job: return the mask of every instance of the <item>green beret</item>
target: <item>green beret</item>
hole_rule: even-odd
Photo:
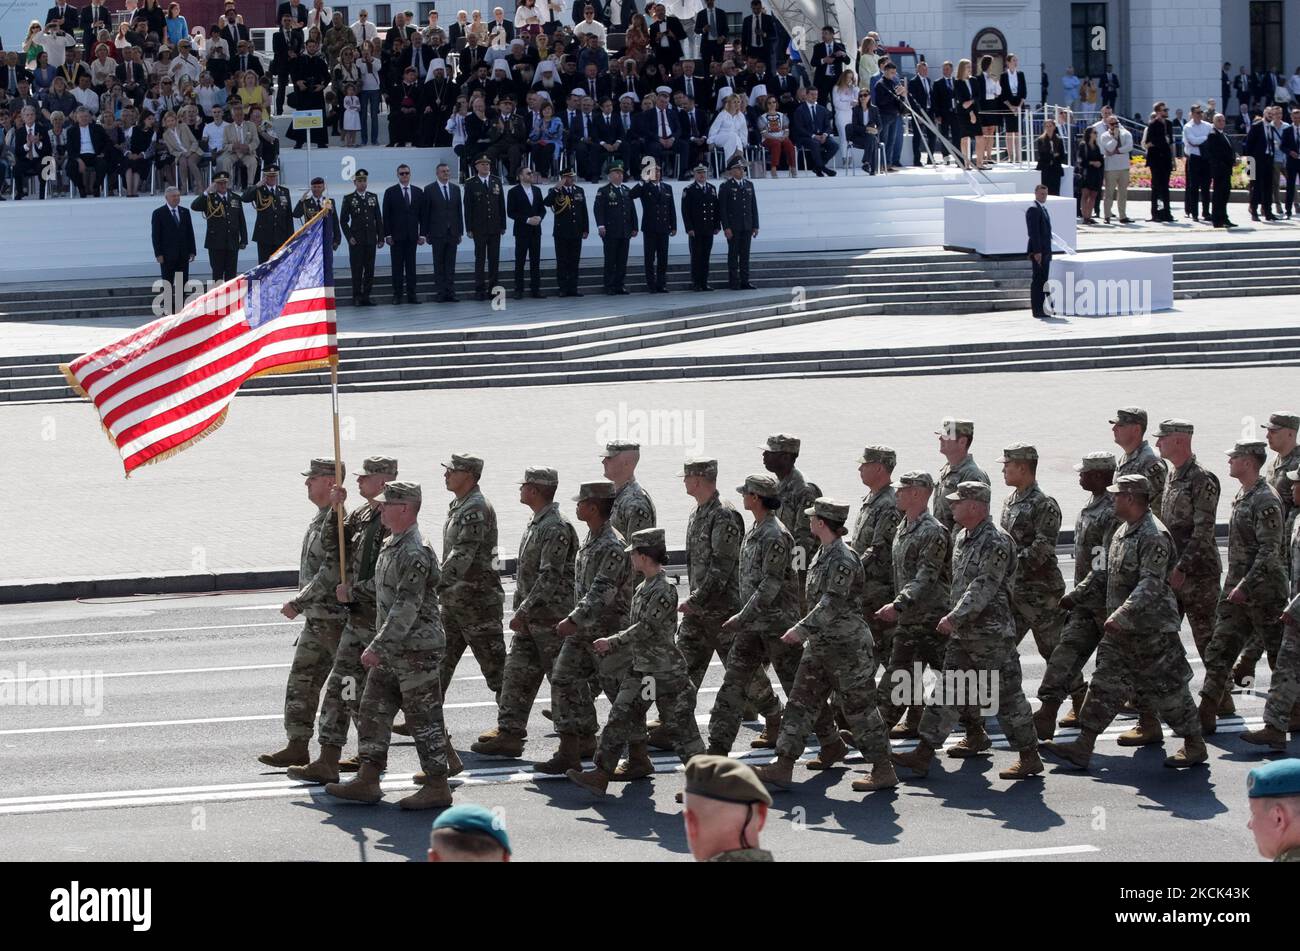
[[[477,804],[459,804],[442,811],[432,824],[432,830],[448,829],[464,833],[486,835],[496,840],[506,853],[511,853],[511,847],[503,820],[500,816]]]
[[[1300,759],[1293,758],[1275,760],[1254,768],[1248,773],[1247,780],[1248,795],[1251,799],[1292,796],[1300,795]],[[688,778],[690,769],[689,764],[687,768]]]
[[[692,757],[685,766],[686,794],[726,802],[741,804],[762,803],[771,806],[772,797],[752,769],[742,761],[723,755],[700,754]]]

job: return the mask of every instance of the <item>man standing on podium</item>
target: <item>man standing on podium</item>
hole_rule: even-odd
[[[1035,189],[1035,202],[1027,209],[1026,216],[1028,239],[1028,253],[1032,266],[1031,297],[1032,314],[1035,318],[1044,319],[1048,316],[1045,311],[1045,286],[1049,276],[1052,253],[1052,232],[1050,216],[1046,206],[1048,191],[1046,184],[1038,184]]]

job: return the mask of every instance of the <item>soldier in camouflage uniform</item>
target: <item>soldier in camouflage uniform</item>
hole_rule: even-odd
[[[596,639],[591,646],[600,655],[627,643],[634,657],[632,667],[624,673],[604,728],[592,770],[569,769],[566,775],[575,783],[603,796],[619,765],[619,756],[625,744],[631,746],[644,726],[647,711],[652,701],[656,705],[661,719],[673,739],[673,747],[683,763],[705,750],[695,720],[695,689],[683,657],[675,642],[678,595],[674,586],[662,569],[668,558],[664,530],[656,527],[637,531],[624,551],[632,556],[633,567],[645,578],[633,596],[627,627],[610,636]]]
[[[753,525],[744,538],[741,549],[739,583],[740,609],[723,624],[723,631],[734,637],[726,662],[724,678],[712,708],[709,727],[709,752],[729,755],[742,719],[746,687],[765,662],[771,662],[788,697],[792,694],[803,648],[783,642],[780,637],[800,618],[791,554],[793,537],[777,515],[782,504],[777,480],[769,474],[750,475],[736,491],[742,495],[744,507],[753,517]],[[836,730],[829,705],[824,705],[814,728],[822,747],[819,759],[827,765],[848,753]]]
[[[1091,493],[1091,498],[1080,511],[1074,530],[1074,588],[1060,599],[1060,606],[1069,613],[1062,636],[1052,653],[1038,691],[1040,706],[1034,717],[1037,734],[1042,741],[1054,737],[1057,714],[1067,695],[1072,695],[1073,711],[1060,726],[1075,727],[1086,696],[1086,687],[1081,686],[1081,671],[1100,643],[1106,618],[1104,560],[1111,536],[1117,526],[1112,495],[1107,490],[1113,481],[1116,461],[1111,452],[1093,452],[1085,455],[1077,466],[1080,487]]]
[[[1015,546],[1009,535],[994,524],[989,515],[990,487],[982,482],[962,482],[949,497],[955,524],[962,526],[954,542],[951,570],[950,609],[936,627],[948,639],[943,672],[936,686],[933,704],[927,707],[920,722],[920,740],[914,752],[893,755],[894,764],[907,766],[919,775],[927,775],[936,750],[940,748],[959,717],[959,707],[989,707],[993,696],[961,696],[973,681],[981,694],[997,691],[996,712],[1011,747],[1019,752],[1018,764],[999,773],[1002,779],[1022,779],[1042,772],[1030,706],[1024,695],[1011,602],[1011,584],[1015,569]],[[947,755],[958,757],[975,756],[992,745],[986,734],[968,731],[966,738]]]
[[[1122,523],[1112,534],[1103,573],[1106,587],[1106,617],[1103,638],[1097,650],[1097,664],[1080,717],[1079,739],[1069,743],[1047,742],[1044,748],[1084,769],[1089,763],[1096,739],[1113,720],[1125,700],[1135,692],[1152,703],[1161,716],[1184,741],[1182,748],[1163,762],[1170,768],[1186,768],[1206,761],[1208,757],[1188,685],[1192,676],[1179,635],[1180,619],[1174,594],[1167,581],[1175,549],[1169,532],[1150,512],[1151,487],[1144,475],[1120,475],[1107,491],[1115,496],[1115,517]]]
[[[1265,726],[1261,730],[1244,732],[1241,738],[1253,744],[1269,746],[1272,750],[1285,750],[1287,732],[1300,733],[1300,519],[1293,519],[1289,545],[1290,599],[1282,615],[1283,632],[1264,713]],[[1286,472],[1286,481],[1293,505],[1300,505],[1300,468]]]
[[[1276,672],[1283,627],[1280,618],[1287,602],[1288,578],[1282,560],[1282,509],[1280,499],[1260,473],[1267,454],[1263,441],[1238,442],[1229,452],[1229,474],[1243,485],[1235,498],[1229,526],[1228,569],[1216,614],[1214,633],[1205,657],[1205,668],[1199,712],[1203,733],[1212,734],[1217,729],[1216,716],[1224,693],[1230,688],[1231,666],[1252,634],[1261,637],[1272,669]]]
[[[393,719],[400,706],[405,712],[421,767],[415,781],[421,784],[417,792],[399,801],[403,809],[441,808],[451,805],[452,795],[448,784],[447,735],[443,718],[439,665],[445,638],[438,609],[439,565],[433,549],[420,532],[417,519],[423,493],[417,483],[391,481],[380,498],[382,520],[391,533],[382,546],[375,570],[376,633],[360,658],[369,671],[361,703],[359,734],[360,767],[356,776],[346,784],[328,783],[324,789],[336,797],[375,804],[383,797],[379,782],[381,767],[386,763]]]
[[[763,467],[778,478],[778,497],[782,503],[777,515],[792,536],[794,543],[793,555],[797,576],[801,613],[806,613],[805,590],[808,563],[819,547],[812,535],[808,517],[804,514],[820,494],[819,488],[814,484],[806,482],[802,474],[795,466],[801,447],[801,440],[793,435],[775,434],[768,437],[763,448]]]
[[[590,744],[598,731],[591,683],[596,680],[611,701],[616,698],[621,681],[615,681],[592,646],[595,640],[608,637],[625,628],[630,604],[626,596],[627,578],[633,570],[621,535],[614,528],[610,519],[617,490],[610,480],[582,483],[575,500],[577,518],[586,524],[589,532],[578,551],[575,569],[575,596],[573,609],[555,628],[564,640],[552,671],[552,701],[557,732],[579,736],[581,744]],[[643,732],[635,731],[629,742],[629,761],[613,773],[616,780],[633,779],[653,772]]]
[[[1168,476],[1168,468],[1156,454],[1145,438],[1148,421],[1147,411],[1139,407],[1127,407],[1117,410],[1115,418],[1110,420],[1115,444],[1123,450],[1123,454],[1117,459],[1116,477],[1131,474],[1143,475],[1151,486],[1152,494],[1150,501],[1153,514],[1162,511],[1164,491]]]
[[[338,517],[330,502],[331,490],[336,480],[335,459],[315,458],[303,473],[308,497],[318,510],[308,527],[301,549],[298,592],[280,610],[290,621],[305,614],[304,628],[297,639],[286,690],[284,722],[288,743],[281,751],[259,755],[258,761],[272,767],[304,766],[310,762],[309,743],[322,688],[329,675],[347,616],[347,610],[335,597],[339,576],[337,536],[327,528],[327,522]]]
[[[881,622],[876,616],[880,609],[893,601],[895,591],[891,560],[894,535],[902,518],[891,483],[892,473],[896,463],[896,453],[892,448],[884,446],[867,446],[858,460],[860,479],[870,490],[858,512],[854,525],[850,547],[860,557],[865,577],[862,612],[873,636],[875,662],[881,666],[888,664],[892,653],[893,626]],[[892,727],[895,721],[888,721],[887,726]]]
[[[500,694],[505,657],[505,649],[502,625],[504,596],[498,568],[498,536],[495,512],[478,487],[484,461],[475,454],[452,454],[451,463],[443,463],[446,488],[454,494],[443,529],[443,552],[439,598],[447,642],[440,675],[444,697],[465,648],[472,650],[492,694]]]
[[[320,756],[306,767],[292,766],[288,771],[289,778],[313,784],[338,782],[340,771],[356,771],[359,761],[340,762],[340,754],[347,740],[349,721],[358,721],[360,697],[364,689],[366,670],[360,663],[360,654],[374,636],[375,617],[374,572],[381,544],[389,534],[380,519],[378,497],[386,484],[397,476],[397,459],[375,455],[364,460],[362,472],[357,475],[358,490],[364,501],[345,517],[344,536],[348,567],[347,580],[337,586],[336,597],[349,611],[326,685],[317,722],[318,737],[321,747]],[[337,551],[336,519],[327,519],[327,545]],[[347,491],[336,485],[330,498],[333,505],[344,505]]]
[[[1001,460],[1004,470],[1004,482],[1015,490],[1003,503],[1000,524],[1016,544],[1016,567],[1012,590],[1012,605],[1018,643],[1031,628],[1041,657],[1048,661],[1060,638],[1064,619],[1059,603],[1064,591],[1064,580],[1057,561],[1056,544],[1062,519],[1060,508],[1054,498],[1045,495],[1036,479],[1038,452],[1033,445],[1017,443],[1006,448]],[[1072,690],[1082,686],[1081,679],[1071,685]]]
[[[945,639],[935,628],[947,609],[949,594],[945,563],[948,553],[949,533],[928,510],[934,483],[928,472],[914,470],[903,474],[893,486],[901,519],[892,542],[893,600],[876,611],[877,624],[897,625],[887,669],[879,684],[877,705],[885,726],[896,724],[904,708],[917,710],[914,719],[917,725],[923,712],[922,675],[925,666],[937,673],[942,669]],[[890,731],[892,736],[903,738],[911,731],[902,723]]]
[[[888,735],[876,707],[875,670],[872,635],[861,612],[866,582],[861,558],[843,542],[849,506],[820,497],[807,512],[814,536],[821,545],[809,569],[807,600],[812,606],[808,613],[780,637],[789,647],[807,642],[795,678],[778,744],[776,761],[754,770],[762,782],[786,789],[791,785],[793,768],[813,722],[833,693],[837,697],[859,750],[872,769],[869,778],[851,783],[856,791],[873,791],[899,785],[890,759]]]
[[[520,501],[534,512],[520,539],[510,628],[514,633],[506,660],[499,703],[497,727],[484,732],[470,748],[483,755],[518,757],[523,751],[529,714],[543,679],[549,679],[563,641],[554,628],[573,608],[575,559],[578,548],[577,532],[554,500],[558,485],[558,474],[554,468],[529,467],[520,486]],[[560,733],[560,750],[544,772],[559,773],[580,762],[578,735]]]

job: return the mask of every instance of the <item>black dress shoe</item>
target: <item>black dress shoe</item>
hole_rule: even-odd
[[[615,288],[606,288],[603,293],[607,296],[615,296],[620,292]]]
[[[631,292],[625,287],[619,287],[616,293],[619,295],[630,295]]]
[[[737,283],[728,283],[728,289],[737,290],[741,289],[741,285]]]
[[[394,296],[392,303],[395,305],[400,305],[403,303],[403,299],[399,296]]]
[[[826,167],[824,171],[827,176],[831,177],[835,177],[837,173],[833,168]]]
[[[700,286],[700,290],[707,292],[712,291],[715,289],[711,284],[705,283]]]
[[[525,294],[521,291],[517,291],[511,294],[512,299],[521,300],[525,298]]]
[[[1132,219],[1124,217],[1119,218],[1119,223],[1124,224],[1134,223]]]
[[[453,294],[449,295],[445,295],[444,302],[452,303],[459,302],[460,298]]]
[[[820,169],[814,168],[813,170],[815,175],[818,177],[823,177],[825,173],[824,171]]]
[[[748,281],[741,284],[740,287],[742,289],[757,289],[755,285]]]
[[[1252,211],[1251,213],[1251,219],[1256,222],[1261,221],[1257,213]]]
[[[1277,216],[1270,214],[1265,216],[1265,221],[1275,222],[1279,220]]]
[[[574,290],[569,296],[576,297],[584,297],[584,292]]]
[[[416,295],[411,295],[407,297],[407,302],[411,304],[417,304],[421,303],[421,299]]]
[[[533,291],[530,296],[535,299],[543,299],[548,298],[546,294],[540,291]]]
[[[371,307],[376,306],[374,302],[368,297],[361,300],[361,306]]]

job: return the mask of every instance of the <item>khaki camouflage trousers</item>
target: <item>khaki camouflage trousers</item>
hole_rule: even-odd
[[[388,662],[370,670],[361,702],[359,732],[359,756],[362,761],[383,768],[386,763],[394,718],[399,709],[405,711],[405,720],[415,744],[421,768],[430,777],[446,776],[447,770],[447,735],[444,721],[439,674],[439,651],[401,651]]]
[[[866,762],[876,763],[888,758],[889,744],[884,724],[876,706],[875,663],[873,647],[868,631],[861,631],[856,635],[816,635],[805,645],[786,708],[776,748],[779,756],[795,758],[802,752],[808,732],[832,695],[836,697],[840,709]]]
[[[345,621],[343,616],[335,618],[306,617],[302,632],[298,637],[287,683],[284,711],[284,724],[287,737],[292,740],[309,740],[312,735],[322,688],[330,673]]]
[[[622,684],[632,665],[631,648],[617,649],[603,658],[596,654],[590,643],[598,637],[609,636],[616,631],[602,632],[585,632],[565,638],[555,661],[551,676],[553,718],[558,732],[586,737],[595,736],[598,727],[591,684],[595,681],[613,704]],[[646,738],[644,716],[639,729],[633,729],[630,742],[644,742]]]
[[[1061,637],[1066,615],[1058,605],[1063,592],[1054,586],[1046,586],[1023,583],[1016,586],[1011,599],[1012,612],[1015,620],[1017,646],[1024,638],[1025,634],[1032,630],[1037,649],[1044,661],[1049,661]]]
[[[1191,628],[1194,642],[1200,656],[1204,661],[1209,644],[1212,639],[1217,605],[1221,595],[1220,577],[1216,574],[1211,576],[1186,577],[1182,588],[1175,593],[1180,611],[1187,619]]]
[[[656,706],[661,724],[670,736],[674,750],[684,763],[694,755],[705,751],[695,719],[695,686],[684,670],[644,673],[633,668],[627,671],[615,695],[606,725],[601,734],[596,763],[609,773],[617,767],[620,754],[628,742],[635,742],[638,729],[643,734],[648,709],[652,703]]]
[[[1286,605],[1286,592],[1283,586],[1261,587],[1248,596],[1252,599],[1245,605],[1237,605],[1228,600],[1227,593],[1232,588],[1225,586],[1225,594],[1221,596],[1216,609],[1214,633],[1204,657],[1205,672],[1201,692],[1201,698],[1219,703],[1225,690],[1231,689],[1232,668],[1247,641],[1253,636],[1260,636],[1272,670],[1276,670],[1283,626],[1278,619]]]
[[[555,632],[555,628],[561,619],[525,620],[526,632],[513,634],[509,651],[505,661],[501,689],[498,699],[498,730],[526,737],[528,720],[543,679],[550,678],[565,639]]]
[[[1102,640],[1105,616],[1100,616],[1089,608],[1077,605],[1070,610],[1061,638],[1049,658],[1038,692],[1038,699],[1062,704],[1066,696],[1074,694],[1085,687],[1081,672]]]
[[[979,634],[969,637],[949,638],[945,653],[943,670],[936,685],[932,703],[923,714],[919,729],[920,736],[933,748],[939,748],[951,732],[964,708],[979,707],[985,715],[996,715],[1012,749],[1020,751],[1036,748],[1037,737],[1032,720],[1032,710],[1023,692],[1021,667],[1015,637],[993,634]],[[989,710],[996,700],[996,711]]]
[[[676,643],[686,662],[690,677],[697,693],[702,684],[714,654],[725,664],[735,636],[730,632],[722,630],[722,625],[729,615],[696,615],[683,615],[678,628]],[[773,691],[765,666],[761,666],[755,673],[746,687],[746,699],[762,717],[771,717],[781,713],[781,703]]]
[[[1300,627],[1287,623],[1283,628],[1282,640],[1273,669],[1269,692],[1264,713],[1264,720],[1268,725],[1285,732],[1289,731],[1293,711],[1300,698]]]
[[[347,741],[349,722],[358,723],[361,699],[368,673],[360,661],[361,655],[375,635],[373,627],[353,614],[344,626],[325,688],[317,723],[317,734],[321,745],[344,746]]]
[[[441,687],[445,698],[457,666],[467,647],[471,650],[492,693],[497,696],[501,689],[506,654],[501,610],[469,611],[462,608],[442,608],[440,614],[446,638],[446,650],[440,671]]]
[[[875,620],[874,615],[880,608],[892,602],[894,597],[892,588],[878,583],[867,583],[863,601],[863,616],[869,627],[873,638],[873,652],[877,672],[888,665],[892,656],[893,644],[896,635],[897,625],[885,625]]]
[[[895,628],[892,640],[892,649],[885,672],[878,686],[877,706],[882,719],[887,728],[898,722],[906,707],[923,702],[916,699],[921,692],[921,685],[916,682],[917,663],[938,673],[942,669],[946,638],[935,629],[936,622],[927,622],[917,624],[898,623]]]
[[[1136,631],[1104,635],[1097,649],[1097,663],[1079,719],[1080,728],[1099,734],[1110,724],[1124,703],[1133,695],[1140,696],[1179,737],[1199,736],[1201,732],[1196,708],[1189,689],[1192,672],[1177,631]]]

